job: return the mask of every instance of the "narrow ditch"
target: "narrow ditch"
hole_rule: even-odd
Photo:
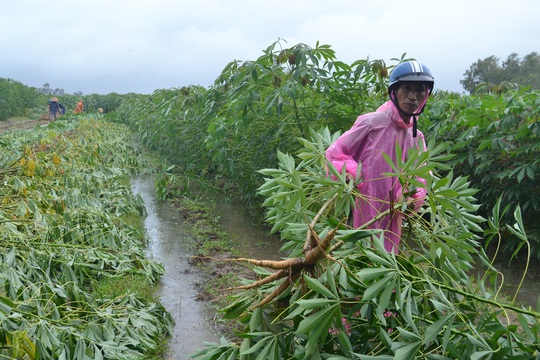
[[[132,179],[131,185],[133,193],[138,195],[143,199],[148,214],[143,222],[149,238],[148,249],[148,256],[163,265],[165,270],[158,293],[164,306],[173,317],[176,322],[170,344],[170,349],[166,359],[186,359],[187,355],[204,348],[204,342],[218,340],[218,336],[214,334],[208,324],[208,320],[212,318],[214,313],[209,303],[196,300],[197,294],[196,283],[200,282],[201,277],[188,262],[190,254],[187,252],[184,240],[186,236],[185,230],[179,221],[174,208],[166,202],[158,202],[155,196],[155,188],[152,176],[143,176]]]
[[[204,281],[202,275],[188,261],[191,255],[186,244],[188,240],[186,228],[178,217],[178,210],[166,202],[158,201],[155,195],[154,177],[150,176],[142,176],[131,179],[132,192],[139,195],[144,202],[147,212],[144,224],[148,237],[148,256],[163,265],[165,270],[158,294],[163,305],[173,317],[176,323],[166,359],[186,359],[189,354],[204,348],[204,342],[210,341],[214,342],[219,340],[219,336],[213,329],[211,321],[215,314],[213,306],[209,302],[197,300],[198,292],[196,284]],[[228,235],[233,245],[243,256],[268,259],[279,259],[281,254],[277,251],[281,245],[278,238],[272,237],[253,222],[248,221],[249,216],[244,213],[240,204],[216,201],[216,209],[220,224]]]

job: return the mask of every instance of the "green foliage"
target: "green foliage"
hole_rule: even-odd
[[[206,91],[201,87],[192,86],[188,88],[155,91],[152,95],[130,95],[122,100],[122,104],[117,111],[116,120],[129,125],[137,132],[144,143],[174,164],[180,166],[185,173],[194,173],[200,175],[212,173],[212,166],[209,154],[205,147],[206,130],[208,125],[208,120],[205,116]]]
[[[468,177],[474,187],[480,189],[478,196],[482,205],[481,214],[488,216],[500,197],[505,205],[521,206],[523,219],[534,252],[540,257],[540,228],[538,220],[540,216],[540,189],[537,182],[540,177],[540,92],[517,88],[500,94],[481,94],[474,96],[460,96],[453,94],[437,93],[427,112],[432,124],[426,132],[435,136],[441,141],[448,141],[450,146],[447,150],[457,155],[447,163],[456,174]],[[518,240],[512,236],[505,245],[507,249],[517,249]],[[506,213],[503,222],[511,225],[514,220],[511,213]]]
[[[133,196],[126,177],[144,165],[141,159],[135,155],[130,132],[125,126],[114,125],[81,117],[66,117],[43,128],[28,132],[9,132],[0,137],[3,188],[0,194],[2,205],[0,212],[0,351],[0,356],[30,359],[131,359],[146,358],[160,348],[172,328],[173,320],[164,308],[148,292],[164,272],[162,266],[146,258],[144,238],[132,219],[134,214],[141,216],[143,209],[141,201]],[[123,288],[117,287],[120,280]]]
[[[478,207],[473,196],[476,192],[464,178],[454,176],[443,163],[448,160],[445,150],[446,144],[434,145],[432,141],[422,155],[413,149],[407,156],[407,161],[394,164],[394,173],[402,182],[409,183],[418,176],[428,179],[428,201],[418,214],[407,212],[406,226],[409,237],[406,242],[406,251],[396,255],[385,252],[382,235],[376,230],[354,229],[342,224],[326,257],[270,305],[252,308],[253,302],[261,299],[274,289],[272,283],[231,295],[231,304],[222,310],[226,318],[235,318],[245,327],[237,342],[223,339],[190,356],[196,359],[413,359],[509,359],[538,357],[540,334],[540,313],[499,301],[497,287],[490,288],[483,280],[495,274],[477,241],[482,234],[480,226],[486,219],[474,214]],[[300,139],[302,146],[295,158],[287,154],[279,154],[279,168],[264,169],[265,182],[259,189],[266,199],[267,218],[281,233],[291,258],[302,255],[308,225],[324,204],[328,203],[314,227],[320,239],[345,216],[351,203],[358,194],[341,173],[325,162],[324,151],[337,135],[331,135],[327,129],[317,132],[311,130],[311,139]],[[471,279],[468,275],[476,260],[489,267],[483,278]],[[527,240],[517,210],[515,231],[522,239]],[[394,211],[406,211],[406,205],[397,203]],[[515,323],[506,319],[510,313],[517,314]],[[495,235],[498,218],[490,221]],[[325,165],[336,180],[326,176]]]
[[[147,144],[160,152],[190,174],[217,176],[224,179],[222,188],[236,191],[247,205],[261,202],[255,192],[262,182],[258,169],[275,166],[277,150],[289,153],[297,148],[296,137],[307,137],[310,128],[328,127],[333,131],[349,126],[361,112],[374,110],[386,97],[386,79],[389,67],[381,60],[359,60],[350,65],[337,60],[330,46],[317,43],[314,48],[301,43],[285,49],[283,40],[279,40],[269,46],[257,60],[242,62],[234,61],[226,65],[219,77],[208,90],[194,86],[177,89],[155,91],[150,97],[138,97],[124,102],[118,110],[122,121],[132,125]]]
[[[29,110],[39,105],[39,95],[36,90],[11,79],[0,78],[0,121],[10,119],[8,118],[19,116],[25,116]]]
[[[334,127],[350,123],[352,115],[367,108],[372,108],[376,99],[367,96],[369,90],[376,88],[382,81],[382,77],[372,77],[370,61],[359,61],[350,66],[336,60],[334,51],[327,45],[316,44],[314,48],[301,44],[286,49],[282,49],[282,43],[278,41],[268,47],[256,61],[232,62],[224,70],[209,93],[220,93],[221,105],[214,118],[210,119],[206,144],[218,171],[238,183],[242,194],[253,194],[261,182],[258,170],[275,164],[277,151],[290,152],[296,148],[296,137],[307,137],[309,127],[328,125]]]
[[[479,60],[471,65],[470,69],[464,73],[465,78],[459,81],[465,90],[472,93],[482,84],[490,86],[491,90],[496,85],[507,83],[515,83],[524,86],[529,86],[536,90],[540,89],[540,54],[533,52],[520,59],[516,53],[510,54],[507,59],[500,66],[499,59],[493,55],[482,60]],[[494,89],[497,93],[502,88],[498,87]]]

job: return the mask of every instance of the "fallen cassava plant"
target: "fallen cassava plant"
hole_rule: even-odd
[[[322,241],[314,229],[314,227],[321,215],[335,198],[335,195],[323,205],[309,225],[305,244],[304,245],[304,258],[292,258],[280,261],[251,259],[247,258],[221,259],[209,258],[216,261],[241,262],[277,271],[266,277],[250,284],[227,288],[223,291],[254,289],[281,279],[286,278],[281,285],[277,287],[254,307],[251,310],[257,307],[261,307],[269,303],[280,295],[292,285],[300,276],[304,271],[312,271],[315,265],[321,260],[327,257],[327,251],[336,232],[344,221],[342,221],[333,229],[328,232]]]
[[[339,241],[330,247],[337,231],[346,222],[347,218],[342,219],[333,229],[329,230],[322,240],[314,229],[321,216],[326,210],[335,200],[337,195],[336,195],[326,201],[308,225],[307,235],[303,248],[304,257],[291,258],[279,261],[273,260],[264,260],[245,258],[221,259],[206,257],[195,257],[208,259],[216,261],[241,262],[276,271],[268,276],[249,284],[226,288],[223,291],[255,289],[282,279],[286,279],[263,299],[249,310],[267,305],[287,290],[304,273],[312,273],[317,263],[324,259],[333,259],[330,254],[342,245],[343,241]],[[400,208],[403,204],[394,204],[390,209],[381,213],[376,217],[362,226],[364,228],[383,217]]]
[[[229,303],[221,310],[224,320],[232,320],[240,327],[233,340],[221,340],[189,357],[200,360],[225,359],[402,359],[425,358],[477,359],[491,357],[532,359],[538,355],[539,315],[537,311],[498,299],[501,282],[499,272],[493,267],[480,242],[487,235],[500,233],[500,210],[494,211],[492,220],[476,215],[479,205],[474,197],[477,192],[464,177],[456,177],[442,162],[447,156],[442,145],[428,144],[428,151],[399,154],[397,164],[390,164],[392,171],[383,175],[395,177],[402,189],[401,197],[387,197],[386,211],[377,214],[371,222],[355,229],[340,220],[349,217],[350,210],[363,194],[338,169],[328,168],[336,180],[327,175],[325,151],[331,139],[325,134],[303,142],[306,146],[298,152],[299,162],[291,156],[279,153],[279,168],[261,170],[266,182],[258,189],[265,198],[266,218],[273,232],[280,232],[284,244],[281,251],[291,251],[280,262],[251,259],[216,259],[242,262],[254,271],[258,277],[226,286],[233,292],[225,294]],[[380,218],[398,216],[403,220],[400,254],[386,251],[384,229],[372,229]],[[413,189],[425,186],[427,194],[419,210],[409,197]],[[528,239],[520,217],[516,215],[516,223],[512,228],[525,244]],[[490,230],[485,232],[486,221]]]

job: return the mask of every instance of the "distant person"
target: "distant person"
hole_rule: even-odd
[[[82,99],[78,101],[74,110],[74,114],[78,114],[83,112],[84,108],[84,104]]]
[[[64,105],[58,102],[58,98],[54,97],[49,101],[49,119],[51,122],[56,120],[60,115],[64,114],[66,109]]]

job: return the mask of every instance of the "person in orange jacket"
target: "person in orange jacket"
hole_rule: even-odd
[[[76,105],[74,112],[74,114],[78,114],[83,112],[84,104],[83,105],[83,100],[81,99]]]

